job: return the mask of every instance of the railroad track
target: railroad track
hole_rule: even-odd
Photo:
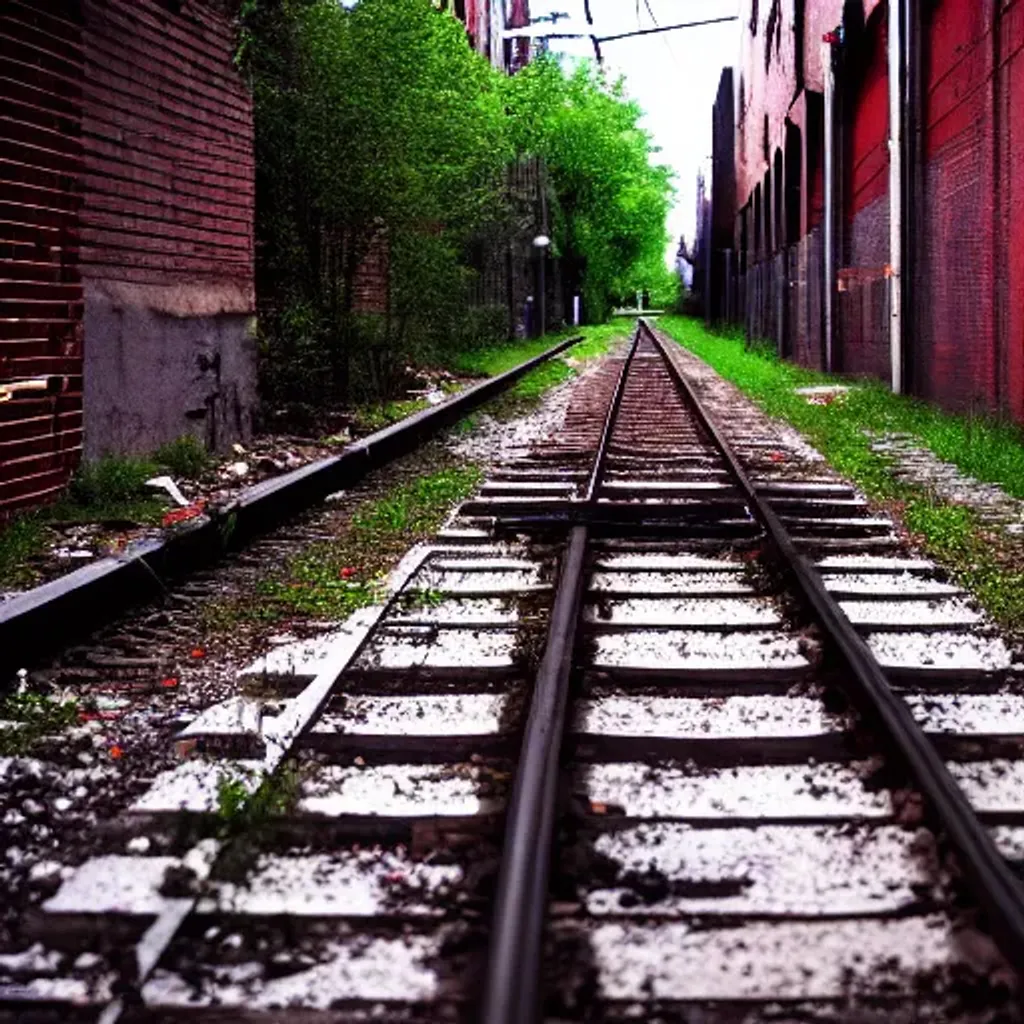
[[[104,853],[81,867],[39,913],[36,929],[52,968],[4,994],[14,1014],[76,1011],[100,1020],[561,1021],[1017,1021],[1016,977],[1024,954],[1021,892],[1013,867],[1024,859],[1024,704],[1018,663],[965,596],[930,563],[907,552],[892,526],[816,457],[733,397],[707,369],[641,323],[629,347],[590,377],[557,435],[502,465],[430,545],[408,555],[383,606],[358,614],[286,692],[266,673],[261,694],[219,705],[187,728],[179,742],[196,755],[159,779],[116,824],[122,835],[147,838],[146,856]]]

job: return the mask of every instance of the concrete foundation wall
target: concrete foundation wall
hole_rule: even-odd
[[[213,449],[222,450],[251,436],[253,412],[256,405],[256,358],[252,316],[227,312],[172,315],[141,295],[127,296],[98,282],[87,282],[85,324],[85,456],[93,459],[112,452],[142,454],[183,435],[193,435]]]

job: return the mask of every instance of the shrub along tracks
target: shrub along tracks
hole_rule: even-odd
[[[97,856],[65,881],[34,922],[43,949],[59,944],[64,969],[6,994],[126,1019],[476,1021],[1015,1020],[1021,896],[1007,863],[1024,858],[1024,699],[1018,661],[973,605],[811,450],[747,405],[723,398],[718,377],[644,327],[628,352],[607,360],[580,385],[561,430],[503,462],[438,535],[403,559],[384,602],[364,609],[288,674],[273,660],[255,668],[262,694],[217,705],[182,731],[178,749],[193,756],[159,776],[118,821],[125,834],[145,836],[146,850]]]

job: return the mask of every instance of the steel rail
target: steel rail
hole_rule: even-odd
[[[1018,972],[1024,972],[1024,888],[1016,878],[936,750],[911,713],[906,703],[893,691],[883,671],[871,651],[827,589],[814,564],[797,550],[792,537],[745,472],[725,435],[659,337],[643,319],[638,330],[647,332],[663,357],[671,376],[692,406],[700,422],[719,449],[746,496],[752,511],[763,525],[785,568],[789,570],[817,619],[845,659],[851,671],[862,704],[878,722],[912,774],[951,843],[1002,954]]]
[[[482,382],[349,445],[338,455],[325,458],[245,489],[224,505],[167,533],[132,544],[122,554],[101,559],[0,604],[0,694],[20,667],[28,667],[83,635],[110,622],[132,605],[151,599],[169,582],[216,562],[229,550],[236,550],[264,532],[324,499],[330,492],[352,486],[373,470],[408,452],[442,429],[513,385],[529,371],[583,340],[580,334],[560,342],[507,371]]]
[[[574,647],[581,609],[589,531],[586,525],[571,526],[554,599],[544,654],[537,672],[521,746],[519,762],[507,816],[480,1021],[484,1024],[526,1024],[537,1019],[539,1011],[541,952],[554,828],[557,810],[559,756],[562,745]],[[580,506],[585,508],[594,504],[626,383],[640,337],[639,326],[634,334],[605,417],[599,444]]]

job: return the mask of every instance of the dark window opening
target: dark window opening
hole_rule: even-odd
[[[760,259],[761,253],[761,230],[762,226],[761,217],[761,185],[759,184],[755,187],[754,198],[753,226],[754,230],[753,254],[755,263]]]
[[[800,128],[792,124],[787,124],[786,129],[785,158],[785,184],[786,242],[791,245],[799,241],[801,226],[802,200],[801,183],[802,161],[802,140]]]
[[[776,234],[772,242],[774,250],[785,244],[786,240],[783,233],[783,190],[784,186],[783,169],[783,160],[782,151],[777,149],[775,154],[773,174],[774,198],[774,205],[773,222]]]

